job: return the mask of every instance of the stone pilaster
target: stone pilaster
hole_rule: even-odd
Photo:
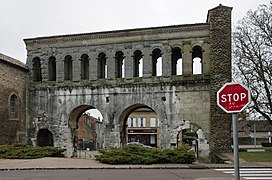
[[[56,74],[56,78],[57,82],[61,82],[60,83],[64,81],[64,58],[63,56],[59,54],[59,55],[56,56],[56,72],[57,70]]]
[[[107,78],[110,79],[115,79],[116,75],[115,76],[116,70],[116,61],[115,57],[114,52],[110,51],[112,52],[108,55],[110,56],[107,56],[106,62],[107,66]]]
[[[165,50],[165,51],[162,55],[162,76],[167,76],[167,77],[171,75],[171,51],[170,46],[169,48]]]
[[[98,69],[97,65],[98,61],[96,56],[95,53],[90,53],[90,57],[89,72],[89,79],[92,80],[96,80],[97,78],[97,67]]]
[[[124,51],[125,61],[124,60],[125,64],[125,78],[132,78],[133,76],[133,58],[131,52],[127,50],[128,51]]]
[[[190,42],[184,42],[183,44],[183,48],[182,63],[182,74],[185,76],[192,75],[192,59],[191,46]]]
[[[152,58],[151,54],[150,49],[145,49],[143,53],[144,54],[143,59],[143,77],[150,77],[152,74]]]
[[[74,55],[73,53],[72,60],[72,68],[73,66],[72,71],[73,71],[72,74],[72,78],[74,82],[76,82],[80,81],[81,77],[81,63],[79,59],[80,59],[80,54],[76,53]]]

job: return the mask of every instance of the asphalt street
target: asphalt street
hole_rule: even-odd
[[[0,180],[224,180],[234,179],[231,174],[226,174],[222,172],[211,169],[86,169],[84,170],[79,169],[68,170],[22,170],[0,171]]]

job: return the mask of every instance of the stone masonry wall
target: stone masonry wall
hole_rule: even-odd
[[[0,60],[0,118],[0,144],[24,143],[26,143],[27,138],[26,137],[26,94],[27,74],[27,70],[10,63]],[[19,111],[18,112],[19,114],[17,119],[10,119],[9,114],[9,99],[12,94],[15,94],[18,98],[19,102],[18,107]]]
[[[209,11],[208,17],[208,21],[210,24],[210,39],[211,43],[210,52],[210,66],[211,82],[210,86],[211,96],[210,103],[211,101],[211,117],[210,122],[211,125],[210,130],[211,134],[210,139],[210,148],[213,153],[226,152],[231,150],[231,136],[230,131],[225,131],[231,129],[231,114],[227,114],[220,108],[217,105],[216,92],[226,83],[232,81],[231,76],[231,12],[232,8],[221,5]]]

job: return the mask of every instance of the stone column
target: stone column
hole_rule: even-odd
[[[193,70],[192,65],[193,65],[192,62],[192,57],[191,46],[191,42],[184,42],[183,45],[182,63],[182,75],[186,76],[186,75],[188,76],[192,75],[192,68]]]
[[[164,53],[162,55],[162,76],[166,76],[167,77],[171,76],[172,66],[171,55],[172,51],[171,53],[171,48],[169,47],[170,48],[166,48]]]
[[[40,59],[41,66],[41,70],[42,82],[47,82],[48,80],[48,62],[46,58],[48,58],[46,56],[42,56]]]
[[[64,80],[64,57],[61,53],[57,55],[56,56],[56,81],[59,82],[63,82]]]
[[[116,70],[115,67],[116,69],[115,65],[116,67],[115,62],[115,55],[111,50],[111,52],[107,54],[106,58],[107,70],[107,79],[115,79],[116,75],[115,77]]]
[[[79,58],[80,60],[80,54],[77,53],[75,54],[76,53],[72,54],[72,78],[73,81],[76,82],[80,81],[81,77],[81,64]]]
[[[151,77],[152,73],[152,58],[151,53],[149,48],[147,49],[148,48],[144,49],[143,54],[144,54],[143,59],[143,77],[148,78],[146,77]]]
[[[90,53],[89,56],[90,54],[89,69],[89,79],[92,80],[96,80],[98,76],[96,75],[98,75],[97,70],[98,66],[97,68],[97,61],[98,63],[97,57],[95,53]]]
[[[227,82],[231,82],[231,14],[232,8],[220,5],[217,7],[209,10],[207,22],[210,24],[210,73],[211,77],[210,88],[210,104],[211,102],[210,110],[211,114],[210,123],[210,146],[212,155],[216,153],[227,152],[231,150],[231,114],[227,114],[217,106],[217,91]]]
[[[125,78],[132,78],[133,76],[133,55],[131,51],[129,50],[127,50],[123,52],[125,57]]]

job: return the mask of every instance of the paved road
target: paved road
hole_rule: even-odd
[[[86,170],[78,169],[78,170],[75,169],[71,170],[20,170],[4,171],[0,171],[0,180],[232,180],[234,179],[232,175],[211,169],[84,169]]]

